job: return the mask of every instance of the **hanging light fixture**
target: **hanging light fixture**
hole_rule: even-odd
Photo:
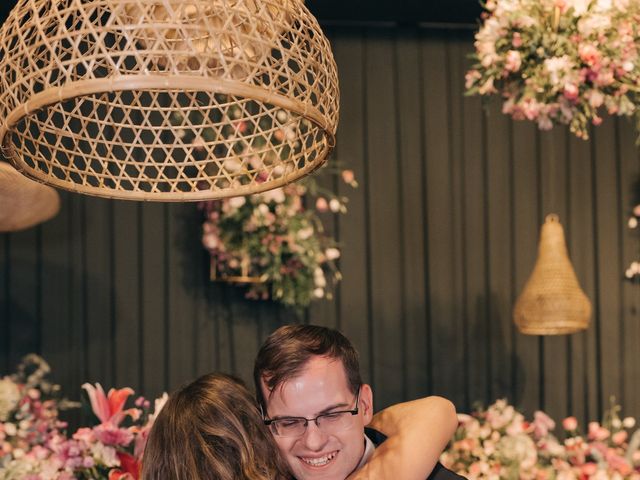
[[[556,214],[550,214],[546,218],[541,230],[537,260],[534,269],[514,307],[514,321],[522,333],[533,335],[551,335],[575,333],[588,327],[591,314],[591,303],[581,288],[568,256],[563,229]]]
[[[12,166],[5,162],[0,162],[0,232],[10,232],[22,230],[32,227],[53,217],[57,214],[60,208],[60,197],[55,189],[30,180],[16,171]]]
[[[193,201],[249,194],[276,188],[304,176],[323,164],[335,143],[339,98],[337,72],[328,41],[301,0],[19,0],[0,30],[0,140],[4,154],[24,174],[44,183],[81,193],[112,198],[159,201]]]

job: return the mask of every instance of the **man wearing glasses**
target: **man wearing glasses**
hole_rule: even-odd
[[[384,436],[377,431],[364,431],[373,416],[373,398],[370,386],[362,383],[359,370],[358,354],[350,342],[338,331],[312,325],[288,325],[278,329],[267,338],[257,356],[254,369],[254,378],[258,400],[265,423],[269,427],[280,450],[297,480],[342,480],[365,464],[374,451],[376,444],[384,440]],[[429,478],[438,480],[461,478],[438,464]]]

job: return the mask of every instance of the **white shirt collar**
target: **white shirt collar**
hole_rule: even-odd
[[[365,444],[365,448],[364,453],[358,465],[355,470],[357,471],[365,465],[369,460],[374,453],[375,447],[374,443],[365,435],[364,438]]]

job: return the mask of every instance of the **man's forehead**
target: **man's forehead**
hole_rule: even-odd
[[[277,405],[283,407],[291,407],[300,406],[300,402],[304,401],[309,405],[317,405],[322,411],[334,403],[343,403],[345,398],[349,397],[350,389],[345,370],[341,360],[322,357],[315,357],[309,361],[300,374],[282,382],[269,391],[263,379],[262,383],[263,392],[269,393],[265,396],[270,406]]]

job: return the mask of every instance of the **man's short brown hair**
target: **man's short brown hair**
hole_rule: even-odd
[[[362,383],[360,374],[358,353],[349,340],[337,330],[311,325],[286,325],[273,332],[265,341],[257,355],[254,367],[254,379],[258,403],[266,410],[266,404],[261,385],[262,379],[270,393],[287,381],[299,376],[312,357],[319,356],[334,359],[342,362],[350,389],[355,394]]]

